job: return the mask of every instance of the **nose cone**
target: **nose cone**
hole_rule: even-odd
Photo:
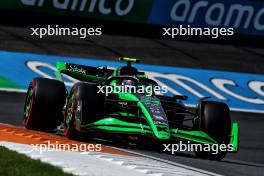
[[[156,137],[159,139],[166,140],[170,139],[170,134],[168,126],[157,126],[157,130]]]

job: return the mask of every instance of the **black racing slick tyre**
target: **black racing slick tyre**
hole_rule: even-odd
[[[43,78],[35,78],[30,82],[26,96],[26,102],[25,100],[23,119],[24,125],[26,129],[44,131],[50,131],[54,129],[59,123],[63,121],[63,117],[62,113],[63,107],[65,103],[66,97],[66,90],[65,86],[63,82],[51,79]]]
[[[76,136],[79,136],[81,131],[80,126],[82,124],[88,124],[95,121],[101,117],[102,117],[104,113],[104,109],[105,95],[101,93],[98,93],[98,89],[97,84],[91,83],[78,82],[73,86],[71,91],[68,97],[65,114],[65,125],[66,127],[64,133],[68,138],[76,138]]]
[[[230,111],[228,107],[225,103],[210,101],[203,101],[205,102],[201,102],[199,106],[200,114],[198,122],[199,130],[206,132],[209,136],[215,140],[219,145],[223,144],[228,145],[230,140],[231,126],[231,122]],[[222,151],[218,150],[217,152],[213,151],[197,151],[195,152],[198,157],[206,159],[215,160],[222,160],[226,155],[227,151]]]

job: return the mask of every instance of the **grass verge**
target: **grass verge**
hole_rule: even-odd
[[[62,171],[61,169],[51,165],[44,163],[43,163],[39,160],[34,160],[26,156],[27,155],[20,154],[14,151],[12,151],[4,147],[0,146],[0,175],[9,176],[72,176],[71,174],[67,174]]]

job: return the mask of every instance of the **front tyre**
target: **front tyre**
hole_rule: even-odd
[[[97,120],[102,117],[104,113],[104,109],[105,95],[100,93],[98,93],[98,85],[93,83],[77,82],[79,83],[74,84],[68,98],[65,114],[65,125],[66,127],[64,133],[68,138],[75,138],[79,135],[81,131],[80,126],[82,124],[88,124],[93,122]]]
[[[203,101],[205,102],[201,102],[199,106],[200,114],[197,127],[198,126],[199,130],[204,131],[219,144],[218,149],[221,144],[223,144],[228,145],[230,140],[231,126],[231,122],[230,111],[228,107],[225,103],[210,101]],[[227,151],[221,151],[219,149],[217,154],[214,154],[213,151],[197,151],[195,152],[198,157],[207,159],[216,160],[222,160],[226,155]]]
[[[44,131],[50,131],[54,129],[62,120],[62,110],[65,103],[66,97],[66,91],[64,83],[56,80],[44,78],[35,78],[30,82],[26,96],[26,99],[24,107],[23,120],[24,125],[26,129]]]

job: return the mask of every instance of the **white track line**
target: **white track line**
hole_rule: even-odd
[[[113,154],[91,152],[87,153],[74,152],[56,151],[43,151],[40,155],[39,151],[33,150],[33,146],[24,144],[20,144],[8,142],[0,142],[0,146],[3,146],[15,151],[26,155],[34,159],[38,159],[44,162],[49,163],[55,166],[62,168],[64,172],[71,173],[75,175],[86,176],[90,175],[97,176],[191,176],[189,175],[198,176],[220,176],[217,174],[198,169],[176,163],[165,161],[147,156],[148,157],[143,157],[125,156]]]
[[[120,148],[116,147],[110,147],[112,148],[127,152],[148,158],[154,160],[158,162],[160,162],[168,164],[179,167],[187,169],[205,174],[212,176],[221,176],[221,174],[219,174],[211,172],[196,168],[189,166],[174,162],[159,158],[151,156],[136,152]]]
[[[28,91],[24,89],[8,88],[0,88],[0,91],[7,92],[21,93],[25,93]]]

